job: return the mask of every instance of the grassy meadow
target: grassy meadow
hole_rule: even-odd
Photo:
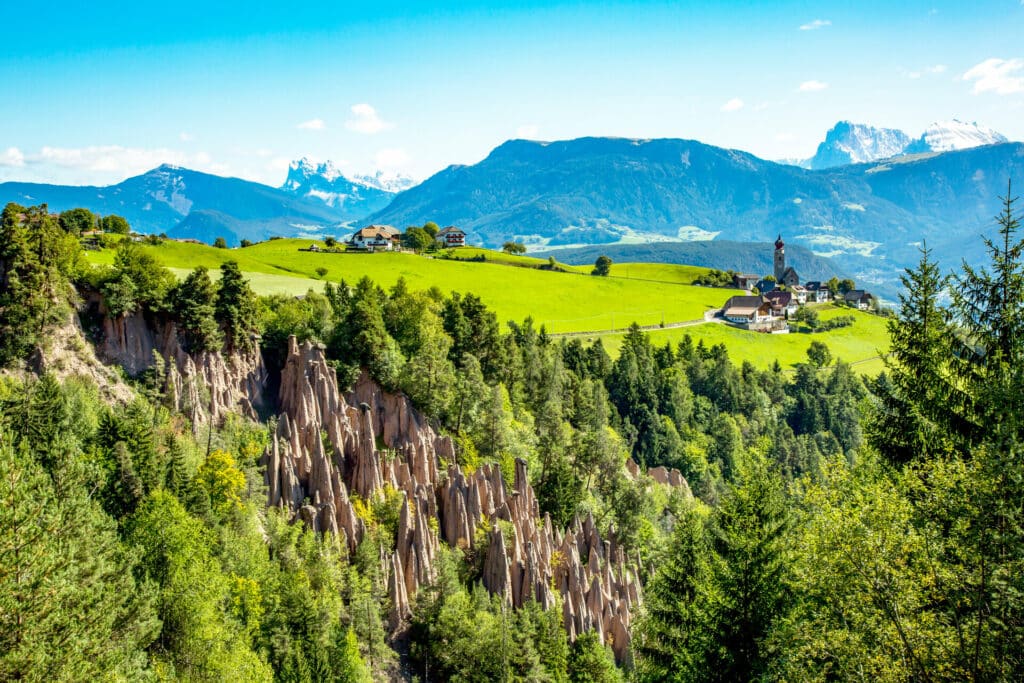
[[[777,359],[784,368],[807,360],[806,352],[812,341],[823,341],[830,349],[833,356],[853,365],[855,371],[869,375],[876,375],[884,368],[880,356],[888,351],[889,341],[885,318],[848,308],[829,305],[818,306],[820,318],[826,320],[839,316],[852,315],[857,320],[852,326],[812,334],[795,332],[778,335],[755,333],[716,323],[712,323],[648,332],[653,344],[661,347],[666,343],[676,345],[687,333],[696,341],[702,340],[709,346],[720,343],[725,344],[731,360],[736,363],[747,361],[760,368],[770,367]],[[624,333],[599,335],[605,347],[613,357],[617,356]],[[588,340],[596,337],[583,337]]]
[[[229,250],[172,241],[143,247],[180,277],[199,264],[215,271],[226,260],[236,260],[258,294],[303,294],[310,289],[321,291],[325,281],[356,281],[365,275],[387,289],[403,276],[413,290],[436,287],[443,292],[474,292],[497,314],[499,321],[520,321],[529,316],[552,333],[597,331],[627,328],[633,321],[645,326],[701,319],[706,310],[719,307],[737,290],[700,287],[688,284],[708,269],[684,265],[637,263],[613,264],[610,277],[590,277],[591,266],[563,266],[564,272],[537,269],[547,260],[473,248],[455,250],[461,261],[397,253],[333,253],[298,251],[311,245],[311,240],[281,239]],[[759,367],[768,367],[776,360],[788,367],[805,360],[810,341],[823,340],[837,357],[853,364],[860,373],[875,374],[883,367],[878,356],[889,348],[884,319],[849,309],[820,306],[821,319],[850,314],[857,316],[855,325],[823,333],[776,335],[759,334],[711,323],[649,332],[655,344],[677,343],[686,333],[709,344],[725,343],[734,362],[749,361]],[[623,333],[599,335],[609,352],[616,357]],[[86,252],[92,263],[112,263],[113,249]],[[488,259],[484,262],[468,260],[481,254]],[[328,272],[322,277],[316,271],[322,267]]]
[[[311,287],[319,291],[324,281],[346,280],[352,284],[365,275],[387,289],[403,276],[413,290],[437,287],[443,292],[473,292],[495,311],[500,321],[520,321],[529,316],[552,333],[624,328],[634,321],[644,325],[700,319],[708,309],[720,307],[736,291],[679,284],[693,279],[701,269],[654,264],[656,271],[646,268],[647,264],[633,264],[645,273],[662,272],[662,280],[616,277],[591,277],[588,267],[571,268],[567,273],[523,267],[507,267],[514,262],[533,266],[547,261],[487,252],[487,262],[456,261],[401,253],[330,253],[298,251],[311,245],[311,240],[284,239],[265,242],[242,249],[217,249],[204,245],[168,241],[158,245],[142,245],[163,264],[179,272],[202,265],[214,270],[227,260],[235,259],[257,292],[303,294]],[[112,263],[114,251],[87,252],[93,263]],[[471,257],[479,250],[459,251],[460,256]],[[317,272],[320,267],[328,272],[321,278]]]

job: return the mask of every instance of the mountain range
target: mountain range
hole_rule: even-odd
[[[895,288],[902,268],[917,261],[919,244],[926,240],[944,266],[954,267],[962,257],[976,257],[982,246],[976,235],[991,227],[1008,179],[1024,180],[1024,144],[1006,143],[947,152],[909,155],[890,160],[813,171],[763,160],[747,153],[679,139],[640,140],[613,138],[586,138],[555,142],[509,141],[474,166],[452,166],[397,196],[387,208],[369,217],[371,221],[403,226],[428,219],[465,228],[470,243],[497,246],[507,239],[517,239],[536,249],[587,244],[667,240],[721,239],[768,242],[781,232],[787,241],[835,258],[838,265],[864,283]]]
[[[344,220],[362,218],[387,206],[397,193],[411,187],[415,182],[404,176],[387,176],[379,171],[373,176],[355,176],[348,178],[330,161],[319,163],[304,158],[290,163],[288,174],[281,189],[294,195],[321,202],[337,210]]]
[[[126,217],[136,230],[208,241],[224,236],[230,244],[277,235],[346,235],[356,223],[377,222],[403,227],[433,221],[466,229],[469,243],[495,247],[513,238],[535,250],[595,244],[709,240],[766,242],[782,233],[786,242],[834,258],[837,267],[869,286],[896,288],[901,269],[918,260],[918,247],[925,239],[945,267],[954,267],[961,259],[976,260],[983,249],[977,235],[992,228],[1008,178],[1019,184],[1024,174],[1024,144],[1004,142],[948,151],[927,151],[815,170],[767,161],[744,152],[678,139],[583,138],[552,142],[513,140],[502,144],[476,165],[448,167],[417,186],[396,193],[407,181],[380,178],[347,178],[331,163],[293,162],[281,188],[166,165],[108,187],[75,187],[22,183],[0,183],[0,203],[47,204],[56,211],[82,206],[102,214],[117,213]],[[841,123],[829,134],[833,139],[860,140],[848,153],[857,160],[888,152],[910,139],[888,131]],[[932,148],[961,146],[997,137],[971,124],[933,128],[904,147],[905,151],[922,142]]]
[[[284,186],[277,188],[235,178],[228,178],[165,164],[146,173],[109,186],[68,186],[14,182],[0,183],[0,205],[13,202],[25,205],[45,203],[55,212],[83,206],[100,215],[116,214],[124,216],[135,231],[211,242],[217,237],[224,237],[230,245],[237,245],[241,239],[262,240],[274,235],[288,236],[345,233],[348,224],[386,206],[400,189],[407,187],[411,180],[380,175],[346,178],[329,162],[318,165],[305,159],[291,163]]]
[[[593,264],[599,256],[604,255],[612,259],[614,263],[675,263],[755,274],[765,274],[773,272],[774,246],[772,242],[739,242],[718,239],[709,241],[679,242],[660,242],[640,244],[595,245],[533,253],[532,255],[542,258],[553,256],[560,262],[572,265]],[[796,269],[802,281],[826,281],[833,277],[844,278],[848,276],[833,260],[816,254],[809,249],[794,245],[786,245],[787,263]]]
[[[816,170],[831,168],[850,164],[871,162],[903,155],[951,151],[1007,142],[1005,136],[991,129],[973,122],[967,123],[955,119],[931,124],[920,137],[915,139],[898,129],[878,128],[864,124],[841,121],[828,131],[824,140],[818,147],[815,156],[804,160],[791,160],[786,163]]]

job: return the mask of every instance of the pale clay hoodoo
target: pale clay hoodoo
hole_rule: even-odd
[[[351,392],[343,397],[321,347],[308,343],[298,344],[292,336],[281,378],[276,436],[263,454],[269,506],[282,508],[317,532],[334,534],[351,553],[366,534],[364,523],[357,515],[349,494],[369,500],[387,485],[404,494],[394,553],[381,561],[388,578],[392,629],[411,616],[410,605],[419,587],[435,578],[435,560],[440,542],[484,553],[483,583],[487,589],[517,609],[532,598],[545,608],[555,604],[555,590],[561,598],[564,625],[571,640],[587,630],[594,630],[622,662],[628,657],[633,610],[642,601],[638,557],[629,558],[613,538],[602,539],[592,518],[577,519],[564,531],[554,528],[548,515],[541,517],[524,461],[517,460],[512,488],[507,486],[497,465],[484,465],[468,476],[457,466],[452,439],[438,435],[404,395],[386,393],[364,372]],[[258,350],[226,355],[217,352],[185,353],[173,323],[153,331],[140,313],[104,320],[102,354],[135,375],[151,367],[155,350],[166,362],[166,389],[176,409],[186,409],[196,423],[237,411],[256,419],[258,409],[271,403],[265,395],[268,375]],[[678,471],[658,468],[648,473],[660,483],[690,490]],[[486,519],[490,523],[484,548],[477,548],[477,531]],[[512,533],[502,533],[501,519]]]
[[[334,371],[327,363],[321,348],[307,343],[300,345],[292,337],[281,381],[280,414],[276,437],[264,455],[269,504],[288,510],[315,530],[336,534],[351,552],[366,532],[351,503],[350,491],[365,499],[374,495],[386,484],[405,494],[398,527],[396,550],[385,562],[392,608],[391,621],[393,628],[410,616],[410,603],[420,586],[435,577],[434,563],[440,541],[469,550],[478,541],[475,531],[485,519],[493,522],[485,542],[483,584],[516,608],[532,598],[546,608],[555,604],[554,590],[561,596],[564,623],[571,640],[586,630],[595,629],[603,643],[609,643],[620,661],[628,656],[630,616],[641,599],[636,559],[627,557],[614,540],[602,540],[591,517],[575,520],[564,533],[554,528],[547,514],[542,519],[523,461],[516,461],[514,486],[507,488],[497,465],[484,465],[468,476],[456,465],[452,440],[437,435],[404,396],[386,393],[364,373],[346,398],[338,390]],[[507,521],[512,533],[503,534],[496,520]],[[442,459],[450,465],[445,473],[439,472]],[[378,442],[394,454],[380,452]],[[438,533],[428,523],[436,518]]]

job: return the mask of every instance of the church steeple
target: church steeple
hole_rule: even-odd
[[[781,284],[786,270],[785,257],[785,245],[781,238],[781,234],[780,233],[775,243],[774,262],[774,275],[777,282]]]

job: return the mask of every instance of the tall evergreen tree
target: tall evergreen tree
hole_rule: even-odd
[[[214,312],[215,318],[224,329],[226,345],[229,350],[238,349],[245,350],[253,347],[252,334],[257,324],[256,296],[242,275],[237,262],[232,260],[221,265],[221,276],[216,295]]]

